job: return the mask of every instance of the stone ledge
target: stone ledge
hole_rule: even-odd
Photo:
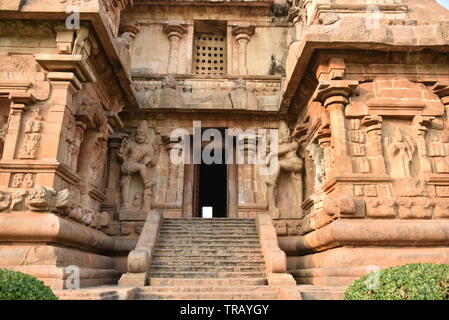
[[[60,217],[54,214],[46,213],[22,212],[20,213],[4,213],[0,214],[0,241],[4,243],[20,243],[29,242],[52,243],[80,249],[86,249],[95,252],[105,251],[108,252],[120,252],[120,247],[115,240],[99,231],[93,229]]]
[[[279,241],[281,249],[289,253],[299,253],[303,254],[307,253],[318,252],[341,246],[426,246],[447,245],[449,242],[449,220],[416,220],[412,221],[390,220],[356,220],[340,219],[318,230],[312,232],[304,236],[294,237],[280,237]]]

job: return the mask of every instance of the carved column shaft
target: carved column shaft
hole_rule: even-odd
[[[169,36],[170,44],[170,50],[168,66],[168,73],[177,73],[178,69],[178,65],[179,47],[179,42],[181,38],[181,34],[175,33]]]
[[[364,125],[366,130],[367,136],[367,155],[372,162],[373,166],[373,172],[382,174],[386,174],[386,168],[385,161],[383,156],[382,135],[382,118],[379,116],[366,116],[362,121],[363,127]]]
[[[427,144],[426,137],[429,131],[430,125],[433,119],[432,117],[428,117],[416,116],[413,122],[413,126],[415,131],[417,147],[420,160],[421,173],[428,175],[432,173],[432,168],[430,160],[428,156]]]
[[[20,104],[12,102],[11,105],[11,110],[8,127],[8,132],[4,144],[3,157],[1,158],[10,160],[14,159],[16,151],[17,146],[19,145],[18,141],[21,123],[23,115],[27,111],[27,106],[24,104]]]
[[[249,41],[251,37],[255,32],[255,26],[244,26],[246,27],[238,26],[234,26],[233,35],[234,35],[238,45],[238,71],[239,75],[248,75],[247,56],[247,46]]]
[[[332,145],[331,131],[329,129],[325,129],[320,132],[319,133],[317,137],[319,142],[320,147],[323,149],[323,154],[326,171],[326,179],[328,179],[333,176],[335,175],[334,169],[334,165],[332,159],[331,149]]]
[[[238,43],[239,61],[239,74],[242,75],[246,75],[248,74],[247,63],[247,45],[249,41],[249,36],[245,35],[246,34],[242,34],[236,37],[236,39]]]
[[[332,134],[332,143],[334,156],[335,175],[351,172],[353,172],[352,161],[348,148],[347,130],[345,120],[345,108],[349,101],[349,96],[353,94],[358,85],[357,81],[333,80],[321,82],[316,93],[315,100],[320,101],[329,113],[330,127]]]
[[[175,141],[174,143],[170,143],[166,146],[169,157],[168,188],[165,201],[168,203],[175,203],[178,199],[178,183],[179,169],[180,165],[174,164],[172,160],[171,162],[170,155],[174,148],[179,148],[179,147]],[[174,152],[178,151],[181,152],[181,149],[180,149],[174,151]]]
[[[352,164],[351,157],[349,156],[345,121],[344,110],[345,106],[347,103],[347,99],[342,96],[336,96],[326,100],[326,109],[328,110],[330,118],[330,122],[332,133],[332,138],[334,150],[335,163],[335,167],[336,173],[346,173],[349,169],[352,173]]]
[[[167,73],[174,74],[178,73],[178,69],[179,59],[180,52],[179,52],[181,41],[183,34],[187,32],[185,24],[179,23],[172,24],[168,23],[164,25],[163,30],[167,35],[170,42],[169,51]]]

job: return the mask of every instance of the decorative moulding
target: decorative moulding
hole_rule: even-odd
[[[78,79],[82,82],[95,82],[96,79],[91,69],[81,55],[69,55],[47,54],[36,54],[36,60],[45,70],[55,72],[71,72],[75,74]]]

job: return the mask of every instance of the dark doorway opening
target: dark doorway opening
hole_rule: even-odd
[[[212,164],[208,165],[203,163],[199,167],[200,174],[199,193],[199,216],[206,218],[227,218],[227,192],[228,188],[227,183],[227,168],[226,164]]]

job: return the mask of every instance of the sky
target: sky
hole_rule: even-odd
[[[438,0],[436,1],[443,5],[447,8],[449,9],[449,0]]]

